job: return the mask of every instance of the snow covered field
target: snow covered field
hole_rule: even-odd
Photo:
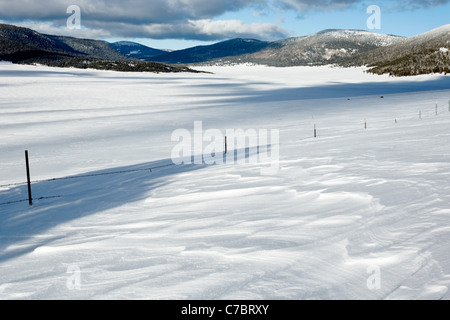
[[[139,74],[24,66],[0,63],[0,299],[450,299],[450,77],[442,74],[399,79],[365,74],[361,68],[341,69],[326,67],[271,68],[259,66],[214,67],[202,68],[214,74]],[[194,130],[194,121],[202,121],[204,129],[279,129],[279,171],[272,175],[261,175],[265,163],[200,165],[171,165],[172,133],[178,129]],[[27,185],[14,185],[26,181],[24,150],[29,150],[34,204],[14,201],[27,199]],[[83,178],[47,180],[76,175],[89,176]],[[313,135],[314,124],[317,129],[317,139]]]

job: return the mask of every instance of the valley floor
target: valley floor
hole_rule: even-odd
[[[0,63],[0,299],[392,299],[450,299],[450,76],[437,75],[397,78],[365,74],[362,68],[343,69],[328,67],[271,68],[259,66],[211,67],[199,68],[212,74],[170,74],[130,73],[23,66]],[[257,154],[249,152],[246,164],[233,163],[172,165],[172,152],[177,143],[172,136],[178,128],[193,133],[195,123],[201,121],[204,131],[211,129],[224,133],[229,129],[278,130],[279,138],[270,150],[280,149],[277,170],[268,175],[261,172],[271,164],[260,160]],[[29,207],[27,197],[24,150],[29,150],[34,204]]]

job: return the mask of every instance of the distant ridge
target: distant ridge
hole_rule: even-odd
[[[271,44],[268,42],[252,39],[246,39],[236,38],[238,39],[233,39],[206,46],[198,46],[191,48],[175,51],[151,58],[152,61],[175,64],[181,64],[200,63],[220,58],[229,57],[261,51]]]
[[[112,48],[113,48],[121,54],[129,58],[133,58],[143,60],[150,60],[154,57],[169,53],[164,50],[155,49],[135,42],[125,41],[121,41],[110,44]]]
[[[60,56],[64,57],[68,56],[75,57],[87,57],[95,59],[114,60],[123,60],[127,58],[109,46],[107,42],[103,41],[57,36],[41,34],[28,28],[18,27],[10,25],[0,24],[0,57],[4,58],[9,56],[13,62],[18,62],[26,58],[32,59],[35,54],[41,57],[47,55]]]
[[[450,24],[449,24],[403,41],[383,48],[363,53],[348,64],[353,65],[367,65],[371,67],[370,72],[378,74],[390,74],[396,76],[407,76],[434,73],[450,73]]]
[[[198,72],[186,67],[173,66],[152,62],[145,62],[130,58],[121,54],[108,43],[104,41],[92,40],[41,34],[30,29],[11,25],[0,24],[0,60],[23,64],[39,64],[57,67],[70,67],[120,71],[149,72]]]

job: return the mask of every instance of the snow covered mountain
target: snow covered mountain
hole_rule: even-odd
[[[446,73],[450,72],[450,24],[449,24],[398,43],[361,54],[356,60],[355,65],[367,65],[375,67],[369,71],[379,74],[388,73],[398,76],[407,75],[414,75],[430,73]]]
[[[277,41],[272,43],[261,51],[236,57],[223,59],[222,62],[229,63],[243,62],[261,64],[284,67],[291,66],[324,65],[336,63],[340,63],[346,59],[354,57],[358,54],[405,41],[402,37],[387,35],[358,30],[336,30],[332,29],[319,32],[308,36],[292,38]]]
[[[367,66],[372,67],[369,72],[380,74],[389,74],[397,76],[404,76],[435,73],[450,73],[450,24],[414,37],[409,38],[380,34],[359,30],[327,30],[303,37],[291,38],[270,43],[267,47],[255,53],[217,59],[211,63],[220,65],[225,64],[248,63],[281,67],[294,66],[316,66],[334,64],[346,67],[357,66]]]

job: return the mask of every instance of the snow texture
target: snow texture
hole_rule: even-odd
[[[20,202],[0,205],[0,299],[449,299],[450,271],[450,77],[441,75],[395,78],[365,74],[362,68],[345,69],[326,67],[271,68],[259,66],[205,67],[211,74],[168,74],[130,73],[23,66],[0,63],[0,204],[28,198],[26,185],[11,185],[25,181],[24,150],[29,150],[34,204]],[[171,165],[172,131],[181,128],[193,131],[194,121],[203,121],[203,129],[280,129],[280,168],[277,174],[265,177],[260,174],[263,164]],[[72,179],[48,180],[77,175],[86,176]],[[317,138],[312,137],[314,124],[317,128]]]

